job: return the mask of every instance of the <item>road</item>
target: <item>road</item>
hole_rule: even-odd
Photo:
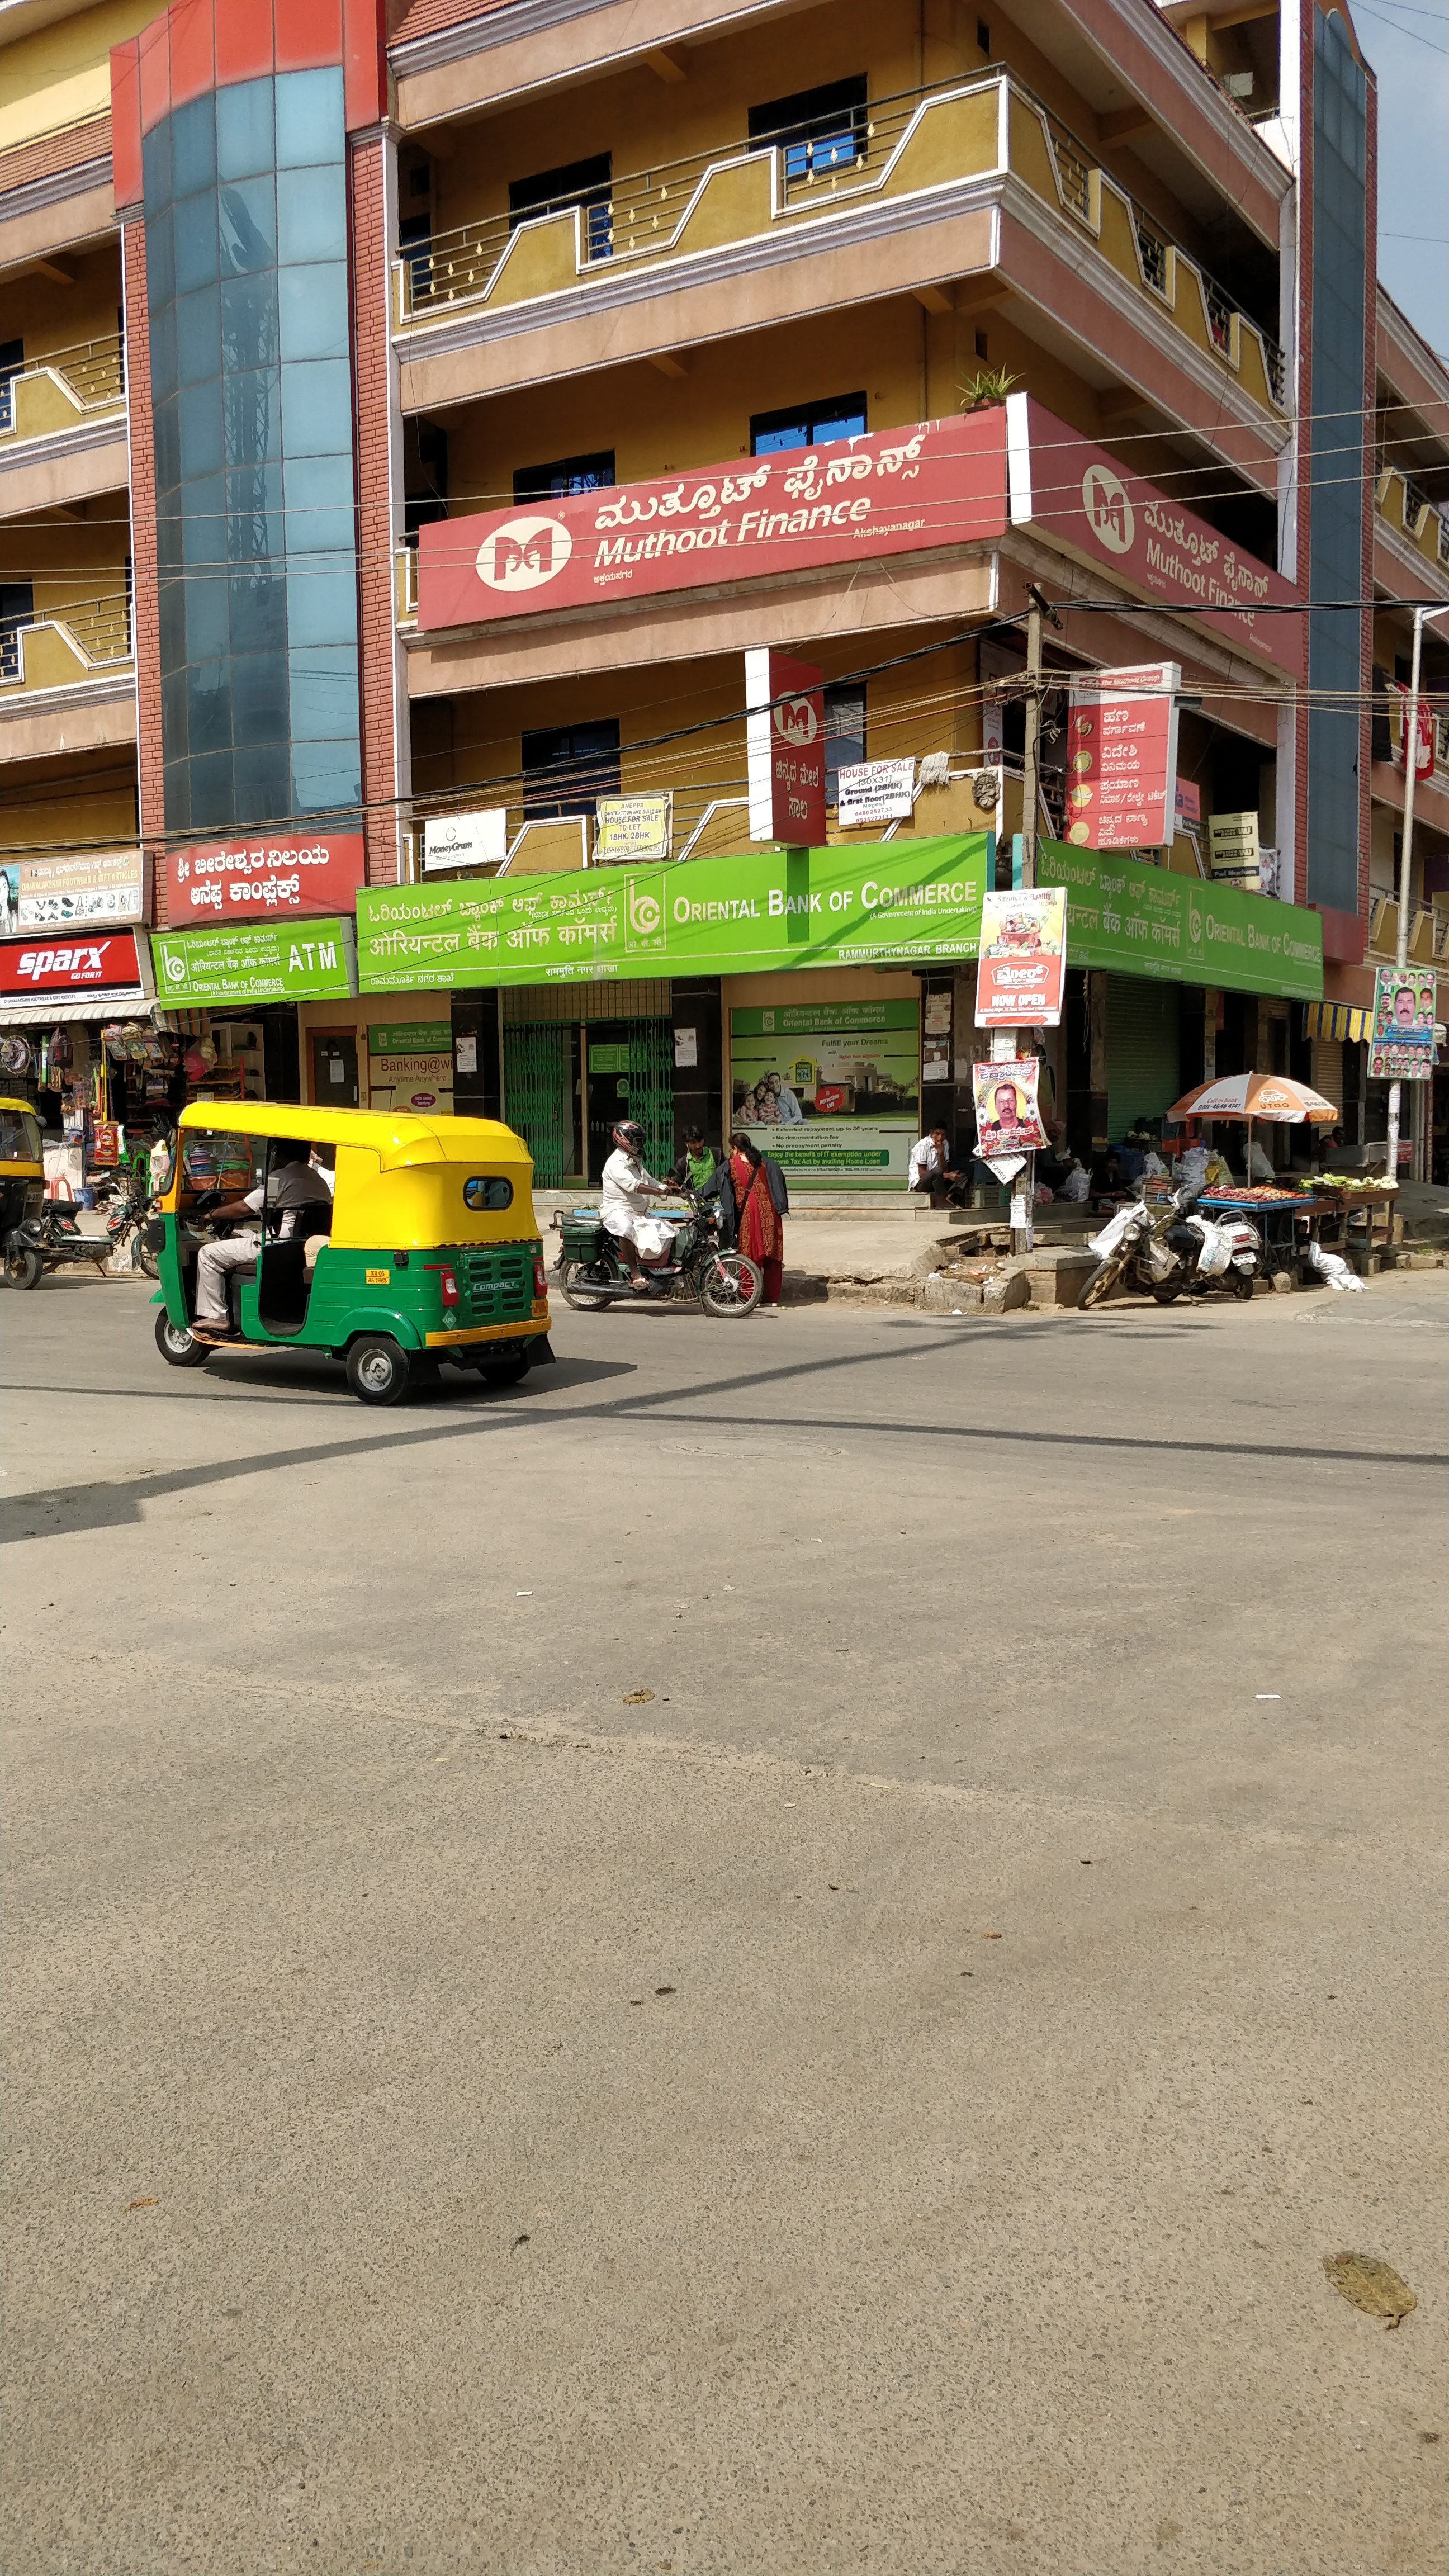
[[[1445,1274],[1399,1275],[1367,1293],[999,1320],[818,1307],[733,1325],[674,1311],[557,1318],[558,1365],[504,1396],[453,1383],[380,1415],[298,1354],[167,1372],[140,1285],[63,1278],[4,1302],[7,1445],[7,2427],[0,2555],[7,2576],[455,2576],[816,2576],[1390,2576],[1443,2563],[1444,2378],[1441,1676]],[[1419,2301],[1395,2332],[1338,2297],[1322,2258],[1352,2248],[1392,2263]]]

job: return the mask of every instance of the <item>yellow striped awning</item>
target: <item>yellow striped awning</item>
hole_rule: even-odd
[[[1304,1023],[1303,1034],[1308,1039],[1367,1042],[1372,1034],[1373,1010],[1328,1002],[1303,1004]]]

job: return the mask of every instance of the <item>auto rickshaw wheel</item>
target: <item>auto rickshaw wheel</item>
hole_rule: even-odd
[[[197,1340],[187,1327],[176,1327],[164,1308],[157,1315],[155,1329],[157,1346],[163,1358],[174,1367],[191,1368],[205,1365],[211,1355],[211,1346]]]
[[[22,1289],[32,1289],[38,1285],[43,1275],[44,1265],[41,1253],[30,1247],[12,1246],[6,1250],[4,1257],[4,1275],[8,1285]]]
[[[408,1354],[390,1337],[368,1336],[357,1340],[349,1351],[346,1364],[348,1383],[354,1395],[365,1404],[382,1406],[397,1402],[407,1391],[411,1374]]]

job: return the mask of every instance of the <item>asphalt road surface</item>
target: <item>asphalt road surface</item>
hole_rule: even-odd
[[[1442,1678],[1445,1277],[1426,1273],[1334,1294],[999,1320],[837,1307],[720,1324],[689,1310],[557,1317],[558,1366],[501,1395],[454,1380],[394,1413],[367,1412],[300,1354],[168,1372],[140,1285],[62,1278],[6,1298],[6,2395],[0,2559],[7,2576],[455,2576],[816,2576],[1399,2576],[1444,2562]],[[1394,2331],[1337,2295],[1322,2260],[1351,2249],[1389,2262],[1418,2297]]]

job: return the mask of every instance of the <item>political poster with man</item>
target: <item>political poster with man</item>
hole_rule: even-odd
[[[1410,967],[1403,969],[1378,968],[1369,1067],[1372,1080],[1402,1080],[1426,1079],[1434,1068],[1434,1032],[1436,980],[1433,970]]]
[[[1031,1057],[973,1064],[973,1086],[977,1125],[977,1154],[988,1161],[1045,1149],[1048,1141],[1038,1103],[1039,1058]]]

